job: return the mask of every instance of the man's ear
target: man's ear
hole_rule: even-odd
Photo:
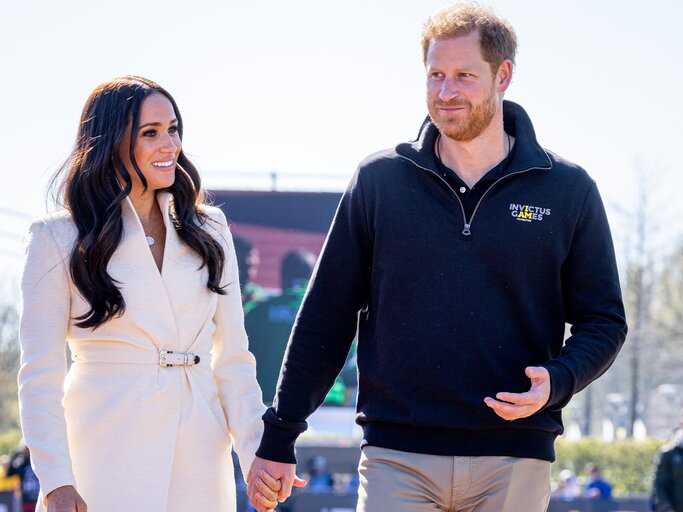
[[[500,65],[497,72],[496,77],[496,87],[499,93],[504,93],[511,83],[513,71],[513,66],[511,60],[505,59]]]

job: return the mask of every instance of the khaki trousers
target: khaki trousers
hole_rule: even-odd
[[[443,456],[405,452],[371,446],[366,446],[362,452],[359,468],[360,484],[357,512],[542,512],[547,509],[550,492],[550,462],[536,459],[485,456],[479,457]]]

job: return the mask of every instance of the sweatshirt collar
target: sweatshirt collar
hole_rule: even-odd
[[[503,104],[503,119],[505,132],[516,138],[514,155],[504,174],[509,174],[535,168],[547,170],[552,167],[551,161],[545,151],[537,141],[534,129],[530,119],[524,109],[520,105],[504,99]],[[398,144],[395,151],[400,155],[410,159],[420,166],[433,171],[437,170],[433,149],[439,132],[428,115],[420,129],[417,139],[410,142]]]

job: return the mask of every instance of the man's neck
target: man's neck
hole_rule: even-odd
[[[493,123],[480,135],[471,141],[456,141],[442,134],[437,138],[437,151],[444,165],[453,170],[470,189],[489,171],[505,159],[514,143],[514,139],[506,134],[503,129],[502,120],[498,122],[494,119]]]

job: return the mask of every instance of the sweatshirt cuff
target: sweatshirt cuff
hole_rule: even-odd
[[[278,417],[271,406],[262,417],[264,424],[264,431],[259,448],[256,452],[256,455],[261,458],[277,462],[296,464],[297,461],[295,456],[294,447],[295,442],[299,435],[307,429],[307,424],[305,421],[295,422],[286,421]]]
[[[574,392],[574,380],[573,376],[567,367],[556,359],[543,365],[548,371],[550,375],[550,381],[551,387],[550,396],[545,408],[555,411],[559,411],[568,404],[572,397]]]

